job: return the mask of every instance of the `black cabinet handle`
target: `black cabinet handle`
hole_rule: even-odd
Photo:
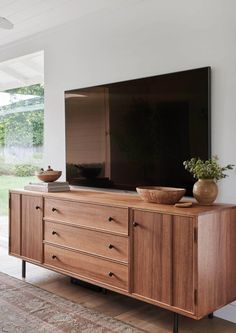
[[[57,232],[56,231],[52,231],[52,235],[57,235]]]
[[[111,272],[110,272],[107,274],[111,277],[115,274]]]
[[[52,259],[57,259],[57,256],[56,255],[52,255]]]
[[[136,227],[139,225],[137,222],[133,222],[133,226]]]
[[[109,222],[114,221],[114,218],[110,217],[108,219]]]
[[[53,212],[57,211],[57,209],[53,207],[52,210]]]
[[[40,209],[40,206],[36,206],[35,209],[38,210]]]
[[[109,249],[112,249],[114,246],[111,244],[109,244],[108,248],[109,246]]]

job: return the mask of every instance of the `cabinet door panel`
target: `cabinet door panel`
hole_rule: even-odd
[[[21,241],[20,237],[21,227],[21,194],[17,194],[13,193],[15,194],[10,194],[10,219],[9,224],[10,222],[9,248],[9,252],[10,254],[21,255]]]
[[[171,304],[172,293],[171,289],[172,277],[172,271],[171,267],[172,263],[172,217],[168,215],[158,214],[159,213],[146,212],[135,210],[134,213],[134,221],[138,223],[137,227],[133,227],[133,240],[134,244],[133,253],[134,258],[133,259],[133,291],[134,293],[148,298],[154,300],[168,304]]]
[[[43,207],[43,202],[42,197],[36,196],[32,196],[22,195],[22,256],[32,259],[38,262],[42,262],[42,229]]]
[[[173,219],[173,305],[177,307],[185,310],[190,312],[194,312],[194,274],[193,270],[194,264],[194,230],[193,219],[188,217],[175,216]]]

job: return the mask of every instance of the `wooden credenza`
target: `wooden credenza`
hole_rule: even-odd
[[[144,203],[138,196],[132,195],[81,190],[62,193],[40,193],[16,190],[11,190],[10,195],[10,227],[9,254],[19,257],[24,261],[30,262],[135,298],[195,319],[200,319],[236,299],[236,206],[221,204],[202,206],[195,204],[190,208],[177,208],[173,206]]]

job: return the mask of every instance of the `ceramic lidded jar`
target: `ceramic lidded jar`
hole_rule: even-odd
[[[215,200],[218,194],[218,187],[214,179],[200,179],[194,184],[193,189],[193,194],[194,198],[198,201],[199,204],[204,205],[211,205]]]

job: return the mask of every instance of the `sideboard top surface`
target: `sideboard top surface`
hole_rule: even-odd
[[[138,195],[134,195],[125,193],[121,193],[95,190],[73,189],[69,192],[46,193],[44,192],[28,191],[20,189],[14,189],[9,191],[12,193],[19,193],[27,195],[42,196],[45,198],[52,198],[56,199],[80,202],[85,203],[105,205],[121,207],[126,208],[132,208],[144,210],[148,210],[163,213],[177,215],[196,216],[208,213],[211,213],[229,208],[236,207],[236,205],[230,204],[218,204],[218,203],[208,206],[202,206],[198,204],[194,201],[189,199],[183,201],[192,201],[193,203],[192,207],[186,208],[180,208],[173,205],[167,205],[151,203],[144,202]]]

